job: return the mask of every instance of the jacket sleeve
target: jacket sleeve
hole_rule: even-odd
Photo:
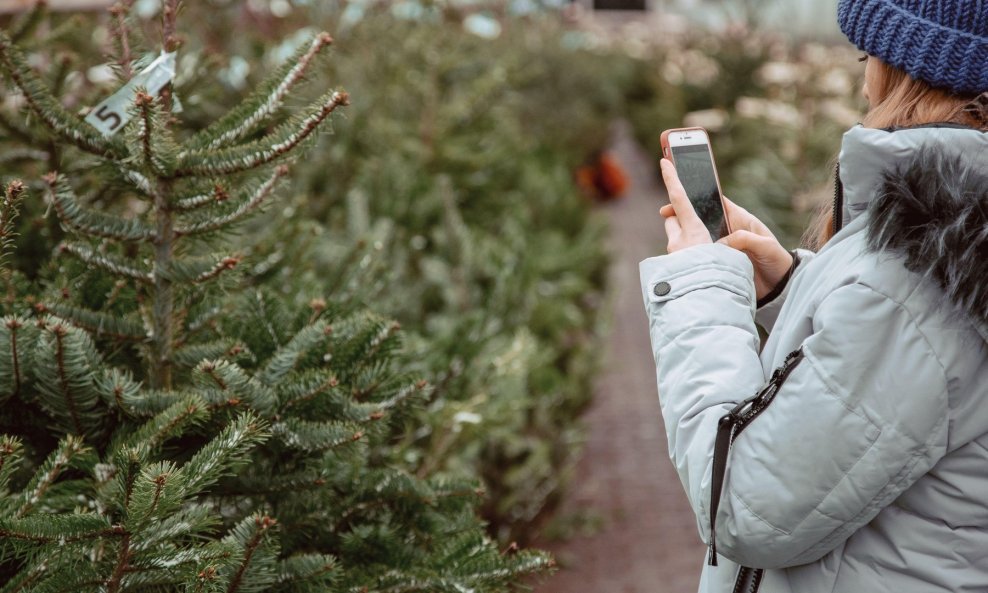
[[[779,389],[771,404],[739,435],[732,448],[717,517],[717,548],[721,555],[743,565],[761,568],[790,567],[819,559],[871,519],[941,458],[946,448],[946,377],[940,362],[908,312],[899,303],[860,283],[834,290],[819,306],[813,318],[813,332],[802,344],[803,357]],[[640,268],[658,377],[660,401],[672,458],[698,519],[702,538],[708,542],[712,459],[718,421],[734,404],[757,392],[764,382],[753,315],[754,291],[746,255],[714,243],[643,261]]]
[[[757,307],[755,319],[757,324],[763,327],[767,333],[771,331],[780,311],[788,296],[792,283],[793,278],[804,269],[811,259],[815,257],[815,253],[805,249],[794,249],[795,264],[794,268],[777,294],[768,299]]]

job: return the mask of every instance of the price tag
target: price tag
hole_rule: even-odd
[[[84,119],[105,135],[109,136],[120,130],[131,118],[130,108],[137,87],[144,87],[149,95],[157,96],[160,92],[175,76],[176,59],[176,52],[168,52],[160,55],[144,69],[133,77],[115,93],[96,106]]]

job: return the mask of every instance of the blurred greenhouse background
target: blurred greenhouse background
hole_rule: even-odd
[[[300,549],[336,559],[331,591],[499,591],[546,582],[553,565],[565,572],[585,560],[564,551],[555,562],[528,547],[563,548],[571,536],[594,537],[594,511],[566,504],[575,472],[580,483],[595,469],[576,465],[590,433],[612,428],[581,419],[606,387],[596,380],[624,335],[610,333],[622,294],[639,288],[608,283],[624,267],[615,219],[630,199],[662,200],[660,188],[643,198],[641,187],[655,187],[659,134],[664,128],[699,125],[709,129],[726,195],[761,217],[793,247],[816,207],[828,199],[840,134],[860,118],[857,53],[837,37],[834,0],[647,0],[647,10],[593,11],[592,1],[530,0],[201,0],[182,2],[177,23],[177,60],[165,124],[177,144],[192,139],[273,74],[286,71],[321,30],[333,35],[333,49],[246,139],[296,125],[295,115],[331,88],[346,88],[350,104],[303,143],[304,154],[290,158],[280,192],[227,237],[236,248],[236,274],[212,295],[230,295],[208,314],[192,306],[181,315],[203,315],[187,359],[170,361],[193,391],[203,367],[221,361],[260,374],[259,352],[290,344],[297,324],[327,315],[372,321],[380,333],[323,359],[356,361],[349,394],[359,406],[375,403],[379,376],[417,378],[416,394],[386,421],[360,431],[370,442],[347,453],[312,446],[325,467],[346,468],[332,487],[291,486],[287,468],[259,464],[219,482],[238,512],[275,512],[279,505],[239,494],[261,466],[290,491],[337,504],[304,519],[313,532],[294,536],[287,525],[271,558],[282,560]],[[44,116],[38,97],[52,92],[72,127],[160,53],[169,0],[0,0],[4,78],[0,118],[0,180],[7,189],[6,214],[24,182],[18,217],[3,217],[0,314],[11,324],[65,319],[86,334],[91,355],[133,377],[136,390],[148,386],[140,347],[87,320],[146,313],[145,293],[135,278],[114,279],[123,261],[144,262],[138,249],[92,239],[85,247],[118,263],[66,256],[68,227],[45,174],[56,170],[72,184],[83,208],[131,221],[159,215],[129,187],[136,155],[101,165]],[[17,341],[0,331],[0,401],[0,433],[20,443],[1,455],[24,449],[21,470],[0,476],[0,525],[22,520],[4,500],[28,495],[32,473],[70,432],[54,428],[62,396],[20,374]],[[56,479],[81,498],[53,497],[44,511],[49,514],[104,513],[94,461]],[[99,455],[147,419],[108,397],[92,396],[92,412],[116,419],[101,428],[104,445],[88,441]],[[0,582],[26,583],[32,568],[60,553],[47,548],[14,549],[0,540]],[[190,443],[199,445],[226,421],[214,418],[171,436],[148,459],[187,462]],[[168,592],[203,575],[201,562],[160,582]],[[222,203],[246,180],[218,182],[205,194]],[[237,513],[215,516],[216,528],[198,537],[218,539]],[[191,540],[175,536],[168,550],[184,550]],[[269,321],[272,344],[255,335]],[[283,579],[272,590],[303,590]],[[644,159],[644,169],[626,161],[628,153]],[[656,397],[653,391],[607,397]],[[251,590],[270,590],[260,575]],[[216,489],[188,500],[211,501]],[[172,401],[155,390],[148,401]],[[134,122],[126,138],[141,138]],[[665,449],[642,454],[665,458]]]

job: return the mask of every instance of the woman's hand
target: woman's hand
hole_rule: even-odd
[[[659,164],[671,203],[662,207],[659,212],[665,219],[665,228],[668,240],[667,252],[672,253],[692,246],[712,243],[711,234],[696,213],[679,178],[674,166],[668,159],[663,158]]]
[[[745,209],[724,198],[729,225],[733,232],[718,241],[745,253],[753,264],[756,296],[759,300],[770,293],[792,267],[793,255],[782,246],[766,225]]]
[[[746,210],[727,199],[723,198],[731,234],[722,238],[718,242],[743,252],[748,256],[753,265],[756,296],[759,300],[772,291],[789,270],[793,262],[792,254],[785,249],[770,231],[767,226]],[[671,253],[692,246],[712,242],[709,232],[695,212],[672,164],[666,159],[662,159],[660,165],[671,203],[662,207],[659,212],[665,219],[665,227],[668,238],[667,251]]]

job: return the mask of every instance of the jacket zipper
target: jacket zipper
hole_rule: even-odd
[[[843,223],[842,219],[843,203],[844,198],[843,185],[840,176],[840,163],[838,162],[835,167],[835,184],[833,206],[833,221],[832,226],[834,235],[840,231]]]
[[[759,587],[763,577],[764,570],[760,569],[755,569],[748,567],[741,567],[734,587],[731,593],[757,593]]]
[[[774,371],[768,382],[754,395],[737,404],[734,408],[720,419],[716,436],[712,472],[710,512],[710,537],[708,565],[717,566],[716,551],[716,517],[719,506],[730,448],[735,440],[751,422],[771,404],[782,385],[804,356],[802,347],[787,355],[782,365]],[[734,589],[734,593],[756,593],[762,578],[763,570],[746,567],[741,567]],[[744,591],[743,586],[748,583],[748,590]]]

